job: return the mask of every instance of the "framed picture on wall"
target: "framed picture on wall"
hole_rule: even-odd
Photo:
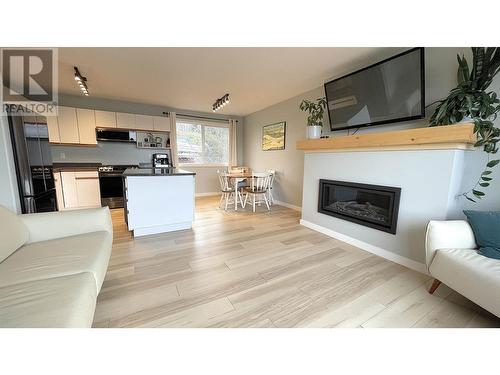
[[[285,150],[285,145],[286,123],[285,121],[281,122],[264,126],[262,132],[262,151],[280,150]]]

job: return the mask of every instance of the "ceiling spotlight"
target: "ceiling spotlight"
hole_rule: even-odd
[[[213,105],[212,108],[214,112],[220,109],[229,103],[229,94],[227,93],[222,97],[217,99]]]
[[[89,96],[87,84],[87,78],[82,76],[77,67],[74,67],[75,73],[74,79],[78,84],[82,91],[85,96]]]

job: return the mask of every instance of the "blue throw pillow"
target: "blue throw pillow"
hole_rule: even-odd
[[[466,210],[464,213],[466,215],[474,233],[476,242],[479,248],[479,253],[487,257],[496,259],[500,259],[500,211],[483,212]]]

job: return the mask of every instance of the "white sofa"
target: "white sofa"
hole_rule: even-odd
[[[93,319],[97,296],[103,283],[111,253],[113,234],[109,208],[102,208],[21,215],[16,215],[0,205],[0,327],[91,327]]]
[[[441,282],[448,286],[500,318],[500,260],[488,258],[477,253],[477,247],[472,229],[467,221],[457,220],[455,221],[430,221],[427,228],[426,239],[426,262],[429,273],[436,279],[429,292],[433,293]]]

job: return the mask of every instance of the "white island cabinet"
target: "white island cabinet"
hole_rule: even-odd
[[[125,189],[125,211],[129,230],[133,231],[134,237],[173,231],[190,229],[194,220],[195,198],[195,173],[190,172],[175,168],[164,168],[158,169],[148,168],[146,169],[127,169],[123,174]]]

